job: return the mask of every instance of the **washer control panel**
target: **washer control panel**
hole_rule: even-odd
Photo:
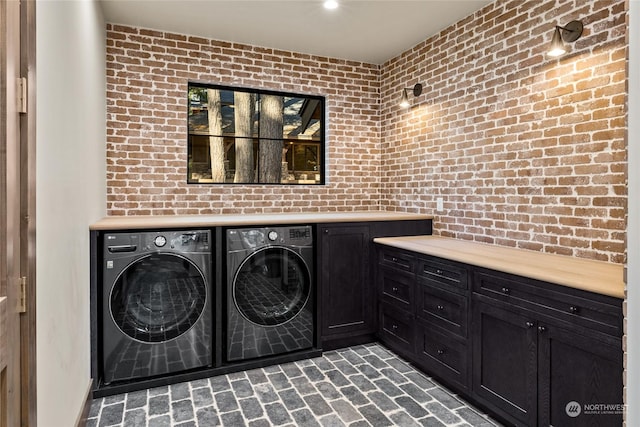
[[[206,230],[199,230],[195,231],[189,230],[180,231],[168,230],[163,230],[156,232],[126,232],[108,233],[104,235],[103,255],[105,259],[114,259],[129,256],[146,252],[167,251],[186,252],[210,252],[210,231]]]

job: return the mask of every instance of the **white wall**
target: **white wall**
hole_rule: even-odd
[[[105,101],[105,26],[100,4],[92,0],[46,0],[36,4],[37,46],[37,154],[36,196],[37,214],[37,416],[39,427],[73,426],[82,408],[90,382],[89,271],[89,224],[106,214]]]
[[[628,272],[627,289],[627,391],[626,399],[627,407],[626,426],[640,426],[640,364],[640,0],[631,0],[629,5],[630,15],[629,38],[629,82],[628,105],[628,215],[627,240]]]

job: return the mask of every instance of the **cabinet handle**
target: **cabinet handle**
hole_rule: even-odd
[[[547,330],[545,326],[539,326],[538,329],[538,331],[542,333],[546,331]]]
[[[329,234],[329,230],[327,229],[325,229],[324,232],[324,234]]]
[[[445,352],[445,350],[443,349],[438,349],[437,352],[438,355],[443,355]]]
[[[526,325],[529,328],[531,328],[535,326],[534,322],[528,321],[527,320]]]
[[[398,262],[398,259],[396,257],[392,257],[392,262]]]
[[[505,294],[509,295],[508,294],[510,293],[510,289],[506,287],[502,287],[501,291]]]
[[[392,324],[392,328],[394,331],[398,329],[398,326],[394,324],[393,326]]]
[[[440,305],[437,305],[437,309],[440,310],[444,310],[444,306]]]
[[[398,292],[398,288],[396,287],[392,287],[392,291],[395,293]]]
[[[436,272],[436,274],[441,275],[443,274],[443,271],[439,269],[437,269]]]
[[[576,306],[570,306],[569,311],[573,314],[578,314],[579,310],[580,309]]]

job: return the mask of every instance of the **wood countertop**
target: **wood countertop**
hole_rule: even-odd
[[[623,265],[586,259],[531,251],[437,236],[410,236],[408,237],[395,237],[375,238],[374,242],[410,251],[434,256],[512,274],[619,298],[624,298]]]
[[[254,214],[188,215],[164,216],[117,216],[105,217],[90,226],[90,230],[103,231],[141,229],[155,229],[229,226],[299,224],[387,221],[416,220],[423,220],[434,219],[428,215],[394,212],[372,211],[359,211],[357,212],[331,212]]]

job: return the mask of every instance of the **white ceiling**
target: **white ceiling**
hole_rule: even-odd
[[[321,0],[101,0],[107,22],[159,30],[323,56],[380,64],[410,48],[493,1],[492,0],[339,0],[341,6],[335,10],[324,10]]]

